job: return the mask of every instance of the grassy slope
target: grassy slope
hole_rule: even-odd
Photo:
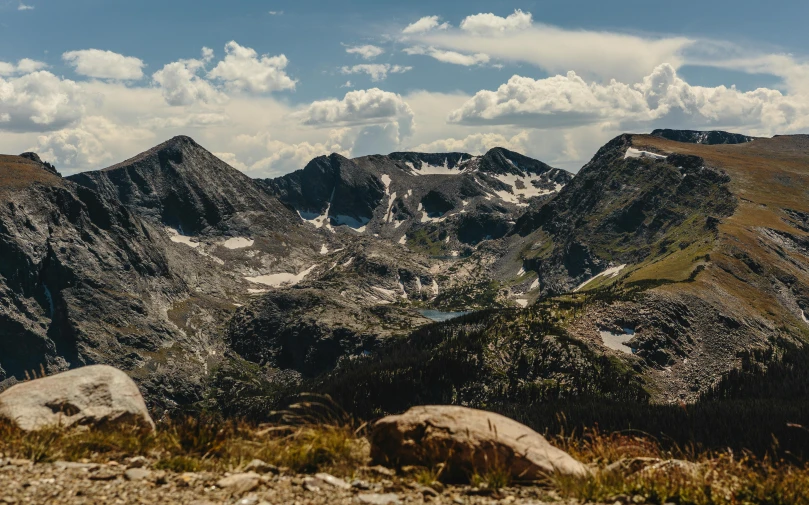
[[[62,185],[63,183],[61,178],[48,172],[36,163],[28,159],[12,155],[0,155],[0,190],[17,190],[25,188],[35,183],[40,183],[50,185]]]
[[[806,190],[809,186],[809,136],[787,136],[759,140],[746,144],[712,146],[680,143],[650,136],[634,136],[633,145],[640,149],[650,149],[659,152],[689,154],[704,157],[706,164],[723,169],[731,178],[730,186],[739,203],[734,214],[720,223],[718,240],[695,249],[690,248],[640,267],[627,278],[628,282],[652,278],[683,280],[701,263],[706,267],[693,284],[670,285],[660,289],[689,291],[697,295],[721,291],[722,296],[731,296],[752,314],[765,315],[777,324],[783,324],[788,333],[803,337],[809,336],[809,330],[802,322],[796,307],[786,307],[771,284],[765,280],[768,275],[793,276],[801,287],[809,284],[809,274],[791,261],[782,257],[763,243],[760,229],[767,228],[803,237],[809,235],[785,222],[784,208],[807,213],[809,206]],[[740,257],[750,262],[748,258],[764,269],[759,273],[752,271]],[[808,259],[790,251],[802,263]],[[707,253],[711,261],[704,261]]]

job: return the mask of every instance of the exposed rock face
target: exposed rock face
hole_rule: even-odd
[[[313,376],[332,369],[342,357],[358,357],[373,351],[386,337],[406,335],[414,328],[431,322],[411,308],[403,305],[410,301],[423,302],[434,298],[437,294],[433,287],[434,278],[426,261],[406,252],[398,245],[381,243],[371,238],[361,238],[339,251],[328,254],[331,267],[320,275],[303,281],[291,288],[270,291],[238,310],[225,329],[225,336],[229,346],[242,357],[257,363],[283,369],[293,369],[307,376]]]
[[[445,167],[449,169],[454,169],[459,168],[465,161],[469,161],[472,157],[470,154],[453,152],[454,153],[430,153],[408,152],[395,152],[386,156],[392,160],[400,161],[411,164],[415,169],[420,171],[425,167]]]
[[[30,431],[56,426],[90,425],[96,427],[104,427],[116,425],[137,425],[154,430],[154,424],[148,412],[138,387],[126,373],[109,366],[97,365],[77,369],[55,375],[18,384],[0,394],[0,416],[11,420],[23,430]]]
[[[2,156],[0,160],[0,194],[4,203],[0,208],[0,359],[0,380],[15,377],[21,379],[26,371],[37,370],[42,366],[52,373],[87,364],[104,362],[131,369],[142,362],[141,356],[133,353],[133,349],[155,351],[165,342],[180,337],[159,315],[156,305],[162,300],[180,295],[186,290],[179,280],[169,274],[164,242],[160,234],[115,202],[105,201],[96,193],[52,174],[35,161],[15,156]]]
[[[89,364],[110,364],[131,374],[145,390],[151,405],[170,407],[199,400],[203,377],[224,353],[220,328],[237,306],[252,298],[250,290],[263,286],[246,279],[279,271],[299,271],[312,264],[324,240],[316,230],[305,228],[296,215],[249,178],[225,164],[186,137],[178,137],[111,169],[61,179],[34,155],[0,157],[0,194],[5,205],[0,206],[0,380],[6,386],[43,366],[49,374]],[[200,232],[194,237],[182,236],[186,229]]]
[[[296,209],[304,219],[319,227],[345,225],[359,232],[377,234],[383,238],[407,244],[410,248],[435,256],[446,256],[466,245],[475,245],[484,240],[502,237],[513,220],[531,203],[548,199],[572,179],[572,174],[502,148],[494,148],[481,157],[462,153],[433,153],[397,152],[387,156],[375,155],[349,160],[336,154],[316,158],[302,170],[274,179],[264,181],[266,186],[286,204]]]
[[[311,218],[327,212],[330,219],[335,225],[346,223],[359,227],[370,221],[377,206],[381,204],[385,191],[385,185],[379,178],[357,166],[353,161],[337,154],[321,156],[312,160],[303,169],[267,182],[270,188],[286,203],[297,209],[304,218]]]
[[[125,206],[143,216],[178,230],[186,236],[219,231],[248,231],[254,220],[258,220],[280,232],[291,230],[298,222],[293,213],[263,191],[253,180],[225,163],[187,137],[178,136],[130,159],[100,171],[88,172],[70,176],[70,180],[94,190],[106,199],[119,201]]]
[[[672,251],[683,249],[693,243],[715,235],[715,224],[733,213],[737,201],[729,189],[730,178],[720,170],[706,167],[703,159],[695,156],[685,157],[676,153],[670,160],[665,154],[656,158],[632,157],[627,154],[632,147],[631,136],[623,135],[616,138],[602,148],[557,197],[543,206],[531,209],[519,218],[513,230],[513,234],[528,238],[531,246],[524,254],[525,268],[537,272],[543,293],[560,293],[573,289],[611,266],[638,263],[662,252],[652,244],[660,244]]]
[[[376,463],[383,464],[430,466],[441,462],[446,463],[455,478],[467,478],[476,473],[483,475],[490,470],[502,468],[510,470],[514,480],[536,480],[555,474],[578,477],[587,475],[588,469],[565,452],[552,446],[544,437],[522,424],[498,414],[456,406],[422,406],[412,408],[403,414],[383,418],[375,423],[371,436],[371,457]]]
[[[685,130],[657,129],[652,132],[652,135],[680,142],[711,145],[722,144],[735,144],[746,143],[754,140],[754,137],[746,136],[741,134],[731,133],[723,131],[701,131]]]
[[[396,321],[403,334],[413,323],[422,324],[428,322],[415,315],[406,317],[395,309],[382,306],[372,309],[345,303],[330,292],[313,289],[290,289],[271,293],[237,312],[226,328],[226,340],[232,349],[245,359],[276,368],[296,370],[306,376],[314,376],[332,369],[342,356],[361,356],[377,347],[379,337],[389,334],[380,328]]]

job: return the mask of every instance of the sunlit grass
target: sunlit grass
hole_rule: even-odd
[[[344,476],[354,475],[368,463],[367,440],[349,423],[310,422],[299,425],[252,425],[210,417],[200,416],[159,424],[157,431],[150,433],[137,428],[122,428],[111,430],[57,429],[26,433],[5,422],[0,422],[0,450],[6,457],[30,459],[38,463],[60,460],[104,462],[145,455],[153,460],[155,468],[175,472],[192,472],[206,470],[235,471],[257,458],[290,471],[306,473],[325,471]],[[669,503],[701,505],[769,504],[778,505],[809,503],[809,465],[770,456],[757,457],[747,452],[697,450],[694,446],[666,448],[651,436],[638,433],[603,433],[592,429],[581,435],[558,434],[550,441],[587,465],[592,471],[586,478],[552,476],[537,484],[565,499],[601,503]],[[468,475],[468,482],[478,488],[494,491],[513,485],[510,468],[493,463],[488,469]],[[445,476],[442,464],[431,468],[417,468],[399,475],[423,485],[437,487]]]

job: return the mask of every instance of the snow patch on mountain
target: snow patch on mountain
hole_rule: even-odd
[[[318,266],[316,264],[297,274],[287,273],[281,273],[271,274],[253,277],[244,277],[247,281],[259,284],[263,284],[272,287],[291,286],[298,284]]]
[[[614,278],[628,265],[624,264],[615,267],[609,268],[602,272],[587,280],[578,286],[573,292],[577,292],[583,288],[588,284],[598,278],[605,277],[610,278]]]
[[[447,158],[445,158],[443,165],[431,165],[427,163],[422,163],[421,169],[416,169],[409,162],[409,166],[412,168],[415,175],[459,175],[464,172],[464,168],[450,168],[449,163]]]
[[[183,244],[195,249],[201,245],[198,241],[194,241],[192,238],[181,234],[179,231],[169,227],[165,227],[166,231],[170,234],[170,240],[175,243]]]
[[[647,151],[643,151],[629,147],[625,154],[624,159],[635,158],[644,158],[661,159],[665,159],[667,156]]]
[[[228,249],[232,250],[245,248],[253,246],[254,240],[242,237],[235,237],[225,240],[221,245]]]

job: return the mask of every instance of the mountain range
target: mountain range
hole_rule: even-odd
[[[623,134],[602,147],[576,175],[500,147],[483,154],[402,152],[349,159],[336,154],[314,158],[302,169],[274,179],[254,180],[229,166],[186,136],[176,137],[117,165],[64,178],[34,153],[0,158],[0,389],[40,369],[50,373],[93,363],[108,363],[127,371],[142,387],[153,407],[172,408],[200,403],[214,391],[234,393],[239,383],[265,384],[249,394],[280,397],[302,389],[330,392],[348,405],[367,405],[370,412],[392,411],[426,400],[470,404],[568,397],[600,397],[664,403],[697,401],[733,373],[772,365],[809,340],[809,203],[809,136],[750,137],[733,133],[657,130],[650,135]],[[444,322],[449,312],[473,313]]]

